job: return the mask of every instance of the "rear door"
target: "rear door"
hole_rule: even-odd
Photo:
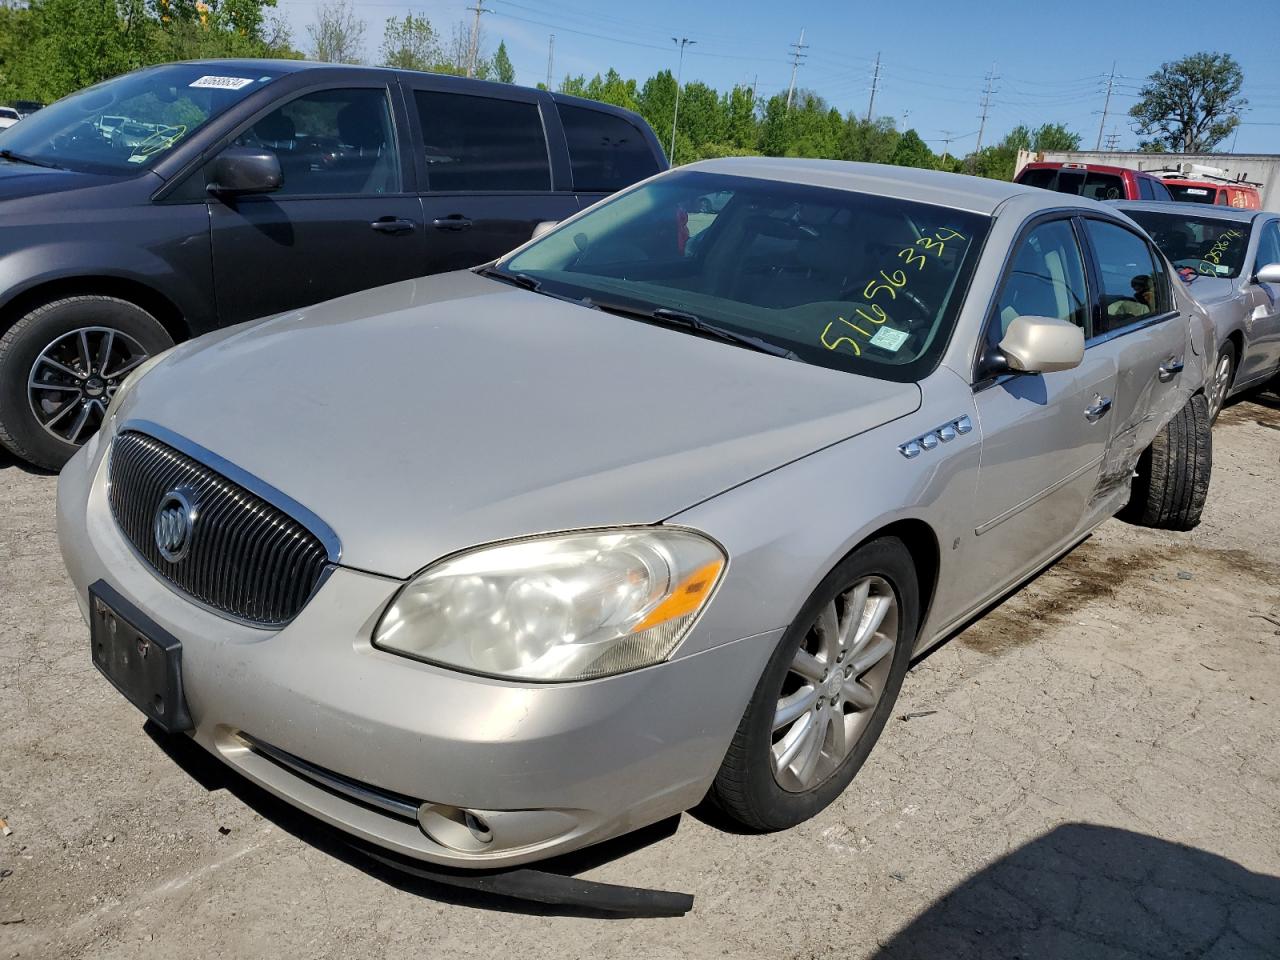
[[[404,126],[398,88],[379,78],[309,90],[256,116],[239,130],[233,142],[275,151],[284,175],[280,191],[230,200],[211,198],[208,203],[218,307],[223,323],[235,323],[419,275],[423,237],[420,203],[411,189],[411,174],[405,167],[399,132]]]
[[[415,158],[423,187],[419,194],[427,233],[421,273],[433,273],[470,267],[495,259],[530,239],[535,226],[542,221],[560,221],[578,210],[569,186],[561,134],[550,97],[537,91],[433,76],[406,77],[405,84],[412,117]]]
[[[1113,397],[1111,442],[1102,482],[1123,491],[1139,456],[1187,397],[1182,381],[1188,319],[1177,312],[1164,262],[1144,237],[1115,221],[1087,218],[1080,221],[1091,256],[1092,317],[1087,352],[1109,353],[1117,367],[1117,378]]]
[[[1253,266],[1240,282],[1246,284],[1250,314],[1246,322],[1249,333],[1245,356],[1240,358],[1236,382],[1239,386],[1271,376],[1280,364],[1280,285],[1253,283],[1250,278],[1261,268],[1272,263],[1280,263],[1280,220],[1269,219],[1259,225]]]
[[[1097,345],[1086,349],[1082,363],[1074,369],[1042,374],[1005,374],[976,384],[974,398],[983,440],[973,522],[976,535],[972,560],[963,565],[968,594],[976,600],[999,593],[1065,548],[1096,515],[1096,494],[1113,422],[1111,407],[1116,390],[1117,369],[1114,351]],[[1090,318],[1085,256],[1072,220],[1065,214],[1031,224],[1016,244],[988,325],[987,349],[994,350],[1015,317],[1046,316],[1066,320],[1086,329]]]

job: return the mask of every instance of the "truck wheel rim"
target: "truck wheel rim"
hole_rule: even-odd
[[[775,781],[787,792],[809,791],[832,775],[856,747],[886,689],[898,641],[898,601],[891,585],[879,576],[861,578],[822,609],[793,656],[777,702],[772,728],[771,759]]]
[[[65,443],[78,444],[87,439],[101,425],[111,399],[127,374],[145,361],[150,355],[137,340],[118,330],[94,326],[72,330],[49,343],[36,358],[28,377],[28,393],[31,410],[37,421],[48,434]]]

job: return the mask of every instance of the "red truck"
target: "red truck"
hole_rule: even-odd
[[[1175,200],[1227,206],[1245,209],[1261,209],[1262,205],[1259,192],[1256,185],[1244,182],[1221,182],[1166,176],[1163,181]]]
[[[1033,162],[1025,165],[1015,178],[1015,182],[1099,200],[1173,200],[1170,191],[1160,179],[1146,172],[1108,165],[1062,162]]]

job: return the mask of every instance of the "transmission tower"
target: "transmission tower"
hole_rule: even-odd
[[[1101,148],[1103,133],[1108,116],[1109,109],[1109,105],[1115,78],[1115,68],[1116,64],[1113,60],[1113,66],[1107,81],[1106,95],[1099,127],[1097,143],[1094,150],[1097,150]]]
[[[804,43],[804,27],[800,34],[799,42],[789,45],[793,48],[791,77],[788,92],[786,107],[789,112],[792,104],[797,71],[802,62],[808,55],[803,52],[809,46]]]
[[[977,135],[977,142],[974,151],[975,155],[981,150],[985,127],[989,114],[991,103],[991,97],[993,93],[992,84],[998,78],[995,72],[995,64],[993,63],[991,70],[987,75],[981,105],[982,112],[980,116],[980,128]]]

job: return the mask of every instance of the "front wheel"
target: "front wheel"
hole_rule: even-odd
[[[128,301],[106,296],[74,296],[46,303],[28,312],[0,336],[0,443],[21,459],[51,470],[59,469],[100,426],[111,398],[129,373],[150,357],[174,344],[164,326],[146,311]]]
[[[1175,531],[1186,531],[1198,526],[1207,497],[1212,467],[1212,425],[1209,412],[1210,402],[1204,394],[1195,394],[1164,427],[1139,459],[1129,502],[1117,515],[1120,519],[1137,525]]]
[[[1210,423],[1215,422],[1224,406],[1234,379],[1236,356],[1234,344],[1227,342],[1223,346],[1218,356],[1208,388],[1208,410]]]
[[[890,714],[909,665],[917,629],[919,603],[917,578],[909,552],[897,538],[883,538],[864,545],[839,564],[820,584],[786,632],[763,673],[712,788],[711,799],[739,824],[754,830],[779,830],[798,824],[824,809],[843,792],[866,760]]]

